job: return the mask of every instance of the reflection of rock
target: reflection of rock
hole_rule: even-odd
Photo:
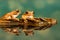
[[[17,28],[3,28],[4,31],[10,33],[14,34],[19,35],[20,31],[19,32],[19,28],[15,27]]]

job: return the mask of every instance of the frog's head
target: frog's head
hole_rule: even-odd
[[[29,16],[33,16],[33,13],[35,12],[31,11],[26,11],[25,14]]]

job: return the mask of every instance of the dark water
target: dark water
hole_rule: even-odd
[[[16,36],[12,34],[8,33],[5,32],[1,30],[0,33],[0,40],[60,40],[60,0],[0,0],[0,17],[5,14],[11,11],[16,9],[20,9],[22,14],[27,10],[31,10],[35,12],[35,14],[34,12],[35,17],[42,17],[53,18],[57,19],[58,23],[59,24],[55,25],[49,29],[42,31],[44,30],[40,31],[33,31],[36,33],[32,36],[25,36],[23,32],[19,34],[21,35],[17,36]],[[21,18],[21,16],[20,14],[18,18]]]

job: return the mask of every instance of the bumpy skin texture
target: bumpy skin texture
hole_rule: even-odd
[[[21,11],[17,9],[18,10],[15,10],[4,15],[1,19],[6,19],[7,20],[14,19],[16,21],[20,21],[18,20],[20,19],[16,18],[21,12]],[[4,31],[12,33],[18,34],[19,31],[16,31],[19,29],[15,28],[11,29],[13,28],[3,28]]]
[[[6,19],[13,19],[18,20],[20,19],[16,18],[20,13],[20,11],[19,10],[15,10],[6,14],[1,18]]]
[[[22,19],[26,20],[27,19],[34,19],[33,11],[27,11],[22,15]]]
[[[33,11],[27,11],[22,15],[22,19],[24,19],[24,23],[25,25],[23,30],[25,33],[25,34],[29,35],[29,33],[26,28],[28,27],[27,24],[27,19],[34,20],[34,16],[33,13],[34,15]],[[31,31],[30,34],[32,33]]]

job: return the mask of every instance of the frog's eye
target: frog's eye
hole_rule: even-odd
[[[18,8],[17,10],[16,8],[16,12],[19,12]]]
[[[28,12],[25,13],[28,14]]]

